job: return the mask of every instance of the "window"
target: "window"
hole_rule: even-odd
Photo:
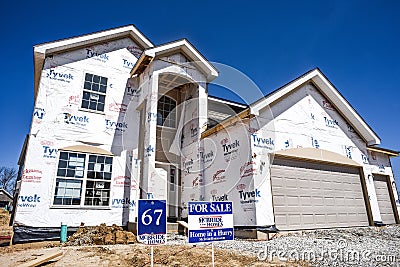
[[[71,152],[60,152],[56,181],[55,191],[53,205],[74,206],[109,206],[110,200],[110,191],[112,167],[113,158],[107,156],[81,153]]]
[[[81,107],[87,109],[104,112],[106,92],[107,86],[107,78],[92,74],[86,73],[85,77],[84,86],[83,92],[82,103]]]
[[[176,126],[176,101],[169,97],[165,96],[161,96],[158,102],[157,111],[157,125],[170,127],[175,128]]]

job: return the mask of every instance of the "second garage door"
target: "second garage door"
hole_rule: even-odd
[[[379,174],[374,174],[374,181],[375,191],[377,196],[378,204],[382,220],[382,223],[387,224],[395,224],[396,222],[392,204],[389,192],[388,183],[387,185],[388,180],[388,176],[378,175]]]
[[[305,162],[299,160],[275,159],[271,169],[271,178],[273,197],[275,220],[277,228],[281,230],[313,229],[318,228],[348,227],[353,226],[368,226],[369,224],[359,172],[358,168]]]

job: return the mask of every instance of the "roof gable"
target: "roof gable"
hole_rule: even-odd
[[[306,83],[312,82],[315,86],[327,99],[336,109],[352,126],[359,134],[366,141],[367,145],[376,145],[380,144],[380,139],[370,127],[349,103],[318,68],[313,70],[308,72],[261,99],[251,104],[250,109],[251,114],[258,115],[261,110],[274,103],[281,100],[290,93]]]
[[[132,39],[136,43],[144,49],[155,46],[133,25],[129,25],[127,26],[121,27],[79,36],[46,43],[40,44],[34,46],[34,83],[35,99],[36,97],[36,93],[38,89],[41,73],[46,56],[52,54],[65,52],[66,51],[78,49],[84,47],[127,37]]]
[[[132,70],[131,75],[140,74],[147,66],[154,59],[162,56],[168,54],[175,53],[182,53],[189,59],[196,64],[201,71],[206,75],[208,81],[212,81],[218,76],[218,72],[216,68],[211,64],[207,60],[189,41],[185,39],[180,40],[168,43],[158,46],[146,49],[136,63]]]

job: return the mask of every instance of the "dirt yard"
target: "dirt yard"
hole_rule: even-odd
[[[215,243],[215,266],[348,266],[400,266],[400,225],[395,225],[380,227],[359,227],[303,231],[283,233],[274,236],[270,241],[250,240],[238,240]],[[55,258],[34,266],[81,266],[85,267],[98,266],[150,266],[150,247],[136,242],[136,236],[116,225],[108,226],[102,225],[93,227],[82,227],[62,245],[58,242],[42,242],[0,246],[0,266],[29,266],[33,261],[48,257],[53,254]],[[166,245],[154,247],[154,266],[212,266],[211,259],[211,244],[199,244],[195,246],[187,243],[187,238],[181,235],[169,234]],[[8,226],[8,213],[0,212],[0,218],[2,235],[10,235],[12,228]]]
[[[150,266],[150,247],[140,244],[119,245],[87,246],[51,247],[59,244],[46,242],[34,245],[17,245],[12,248],[8,247],[4,247],[0,248],[0,266],[17,266],[35,259],[43,255],[53,252],[62,251],[63,255],[41,266],[123,266]],[[154,266],[211,266],[211,246],[203,246],[199,247],[186,245],[166,245],[154,247]],[[222,249],[215,249],[215,266],[224,266],[228,267],[239,266],[308,266],[306,263],[296,263],[262,262],[258,260],[256,256],[247,253]]]

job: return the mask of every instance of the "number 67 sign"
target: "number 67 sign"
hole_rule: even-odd
[[[137,235],[138,241],[147,245],[155,245],[166,244],[166,200],[143,199],[138,201],[138,212]]]

